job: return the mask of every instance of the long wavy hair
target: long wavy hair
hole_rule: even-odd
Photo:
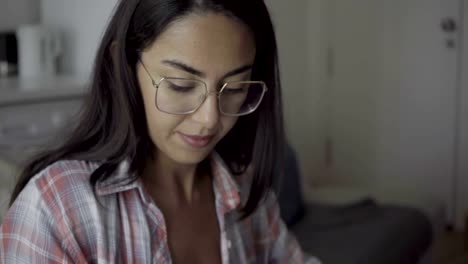
[[[78,122],[63,144],[42,152],[31,160],[23,170],[12,194],[10,202],[11,205],[33,176],[54,162],[65,159],[74,159],[100,162],[100,166],[90,175],[90,183],[95,187],[98,181],[111,177],[122,160],[130,160],[130,171],[132,175],[141,175],[149,154],[151,156],[155,147],[149,136],[144,113],[143,101],[136,75],[136,65],[141,55],[141,51],[150,46],[167,27],[171,23],[193,12],[218,12],[236,18],[249,27],[253,34],[256,45],[256,55],[251,78],[264,81],[269,89],[257,111],[249,115],[240,117],[230,132],[219,142],[215,148],[235,176],[244,173],[248,166],[252,165],[252,181],[249,196],[241,211],[244,217],[251,214],[268,192],[272,190],[274,175],[282,169],[282,157],[284,141],[281,95],[275,34],[268,10],[263,0],[121,0],[117,6],[105,32],[96,56],[91,81],[91,90],[84,103],[83,109]]]

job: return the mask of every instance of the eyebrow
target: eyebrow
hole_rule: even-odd
[[[173,60],[163,60],[162,63],[171,67],[179,69],[202,78],[206,77],[206,74],[199,70],[195,69],[195,68],[184,63],[179,61]],[[235,69],[225,74],[222,79],[223,79],[240,74],[249,70],[252,69],[252,66],[253,65],[249,64]]]

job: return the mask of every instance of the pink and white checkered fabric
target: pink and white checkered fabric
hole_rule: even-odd
[[[130,181],[127,162],[123,162],[116,174],[105,181],[99,182],[95,194],[89,182],[89,176],[100,164],[77,160],[56,162],[35,176],[26,186],[7,213],[0,228],[0,263],[172,263],[169,247],[167,241],[167,231],[162,213],[144,189],[140,180]],[[321,262],[314,258],[305,258],[296,240],[289,233],[279,216],[279,210],[274,195],[270,195],[251,216],[241,221],[236,221],[238,207],[242,199],[239,182],[234,180],[218,155],[213,153],[211,160],[216,207],[221,233],[220,246],[222,263],[307,263],[316,264]]]

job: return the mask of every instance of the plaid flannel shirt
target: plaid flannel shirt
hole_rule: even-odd
[[[32,178],[8,211],[0,228],[0,263],[157,263],[161,264],[172,263],[169,247],[167,241],[167,231],[161,211],[145,191],[140,180],[131,181],[128,172],[128,162],[122,162],[114,176],[97,183],[95,194],[89,181],[90,174],[99,167],[99,163],[67,160],[56,162]],[[241,221],[236,221],[238,214],[236,209],[242,200],[239,182],[234,181],[220,157],[215,152],[211,157],[216,210],[221,233],[220,244],[222,263],[320,263],[316,258],[305,258],[297,242],[280,219],[278,206],[274,195],[270,195],[251,216]]]

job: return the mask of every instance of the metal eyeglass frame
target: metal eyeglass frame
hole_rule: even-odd
[[[147,73],[152,82],[152,85],[156,88],[155,101],[155,105],[159,111],[170,114],[179,115],[186,115],[191,114],[197,111],[203,104],[210,94],[216,94],[218,99],[218,109],[220,113],[226,116],[234,116],[234,117],[247,115],[254,112],[258,108],[262,101],[265,94],[268,90],[266,84],[262,81],[245,81],[227,82],[223,84],[219,92],[208,92],[206,83],[200,80],[195,79],[191,79],[170,77],[162,77],[157,83],[153,78],[146,67],[141,60],[139,60],[146,73]],[[170,112],[160,109],[157,102],[157,98],[158,90],[160,83],[165,80],[178,80],[193,81],[197,82],[202,83],[205,88],[205,94],[203,99],[200,103],[199,106],[192,110],[185,112],[175,113],[177,112]],[[232,114],[223,112],[220,101],[220,96],[224,89],[231,83],[254,83],[261,84],[263,89],[262,93],[260,97],[259,101],[255,107],[244,113],[236,114]]]

